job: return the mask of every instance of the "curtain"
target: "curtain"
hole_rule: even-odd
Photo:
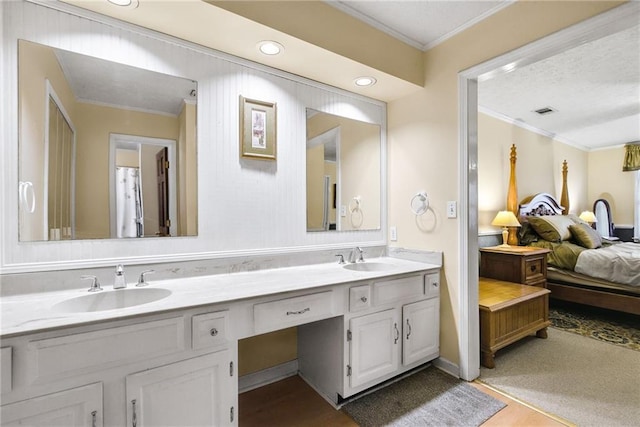
[[[143,233],[142,198],[141,194],[139,169],[130,167],[116,167],[116,215],[117,237],[142,237]]]
[[[625,154],[623,164],[623,171],[633,171],[640,170],[640,142],[625,145]]]

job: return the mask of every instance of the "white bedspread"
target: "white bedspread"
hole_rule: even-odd
[[[640,286],[640,244],[630,243],[622,243],[596,249],[586,250],[579,254],[575,269],[576,272],[590,276],[618,283],[636,286]]]

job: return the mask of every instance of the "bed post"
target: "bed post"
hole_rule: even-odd
[[[569,210],[570,204],[567,185],[567,176],[568,170],[567,161],[564,159],[562,169],[562,186],[560,202],[563,208],[562,215],[569,215]]]
[[[507,198],[507,203],[506,207],[508,211],[511,211],[518,218],[518,201],[516,177],[516,148],[515,144],[512,144],[510,154],[510,174]],[[513,246],[517,246],[518,244],[517,232],[515,227],[509,227],[508,232],[508,238],[507,243]]]

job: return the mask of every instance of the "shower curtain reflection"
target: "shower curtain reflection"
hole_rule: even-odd
[[[142,237],[144,233],[143,226],[143,211],[141,191],[141,184],[139,168],[129,167],[116,167],[116,214],[117,238],[128,237]]]

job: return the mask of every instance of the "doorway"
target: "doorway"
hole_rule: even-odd
[[[518,67],[526,66],[587,42],[601,38],[637,24],[640,7],[637,3],[631,2],[623,5],[515,50],[460,72],[458,76],[460,125],[459,129],[460,171],[460,197],[461,209],[468,214],[461,217],[459,225],[459,272],[460,284],[458,305],[460,322],[459,347],[460,354],[459,375],[462,379],[472,380],[478,377],[480,372],[479,348],[478,289],[478,186],[477,165],[478,157],[477,122],[478,100],[478,83],[509,72]]]

